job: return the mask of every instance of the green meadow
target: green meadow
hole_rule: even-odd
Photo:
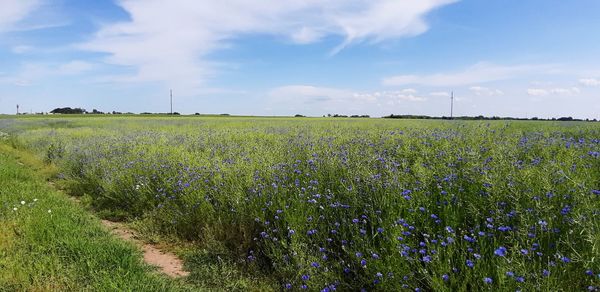
[[[600,124],[583,122],[408,120],[323,118],[93,116],[7,117],[0,118],[0,222],[0,288],[10,290],[132,290],[223,289],[227,290],[390,291],[568,291],[600,288]],[[142,234],[145,240],[169,247],[183,258],[190,277],[170,280],[144,265],[136,248],[109,235],[99,224],[97,217],[124,222]]]

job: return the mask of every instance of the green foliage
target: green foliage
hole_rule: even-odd
[[[8,155],[3,147],[0,156],[0,291],[168,291],[190,290],[183,285],[152,273],[150,268],[142,263],[140,253],[132,246],[114,238],[102,229],[98,221],[92,218],[79,207],[75,205],[62,195],[50,189],[42,178],[35,175],[24,166],[17,164],[12,155]]]
[[[228,277],[241,271],[261,272],[270,276],[282,287],[321,289],[334,284],[340,290],[370,289],[389,291],[420,288],[426,290],[573,290],[599,286],[600,196],[594,192],[600,190],[600,127],[594,123],[525,122],[429,121],[366,119],[326,119],[179,117],[120,117],[100,118],[82,117],[63,120],[74,127],[49,128],[50,119],[29,119],[5,126],[18,134],[18,143],[41,155],[46,155],[50,145],[62,145],[62,155],[53,159],[73,188],[89,196],[93,206],[107,215],[142,221],[148,229],[162,236],[176,238],[194,246],[189,261],[194,280],[211,273],[206,283],[212,288],[222,276],[224,285],[233,289],[247,289],[245,281],[230,283]],[[494,254],[501,247],[508,249],[504,257]],[[488,277],[493,280],[489,285],[482,282]]]

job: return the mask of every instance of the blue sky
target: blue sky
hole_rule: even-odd
[[[319,116],[329,113],[382,115],[395,114],[448,115],[450,91],[456,94],[455,113],[459,115],[479,115],[600,118],[600,33],[600,0],[563,1],[555,0],[283,0],[256,1],[238,0],[219,1],[198,0],[95,0],[0,0],[0,113],[14,113],[16,103],[22,110],[39,112],[67,106],[106,111],[165,112],[169,109],[168,89],[174,90],[175,110],[184,113],[219,113],[265,115],[285,115],[300,114]]]

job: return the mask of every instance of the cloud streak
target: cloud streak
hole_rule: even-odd
[[[206,80],[215,73],[215,67],[209,60],[208,55],[221,49],[247,35],[268,35],[286,38],[297,44],[305,44],[317,42],[328,36],[340,37],[343,41],[333,52],[338,51],[353,43],[368,42],[375,43],[390,39],[412,36],[425,32],[428,28],[424,17],[433,10],[458,0],[376,0],[306,0],[264,1],[229,0],[225,3],[216,1],[177,0],[170,1],[154,0],[123,0],[117,3],[131,16],[129,21],[109,24],[101,28],[91,40],[78,47],[85,50],[107,53],[106,63],[132,68],[136,72],[132,75],[120,76],[115,80],[160,82],[183,91],[192,92],[202,86]]]
[[[579,82],[581,85],[593,87],[591,86],[600,86],[600,79],[590,78],[583,78],[585,79],[580,79]]]
[[[572,87],[570,88],[553,88],[549,89],[537,88],[531,88],[527,89],[527,94],[531,96],[537,97],[553,95],[557,95],[570,96],[578,95],[581,91],[578,87]]]
[[[388,77],[383,79],[382,84],[388,86],[420,85],[438,87],[461,86],[465,86],[496,81],[512,79],[524,77],[544,70],[549,66],[535,65],[522,65],[506,66],[483,62],[480,62],[461,71],[448,73],[440,73],[425,75],[399,75]]]
[[[25,19],[28,15],[41,6],[42,2],[41,0],[20,0],[16,1],[12,0],[0,0],[0,33],[16,29],[15,25],[19,22]]]

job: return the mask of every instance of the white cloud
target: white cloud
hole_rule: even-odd
[[[305,85],[290,85],[275,88],[270,91],[268,95],[272,98],[272,102],[294,104],[306,106],[313,104],[318,104],[326,107],[337,108],[344,108],[350,106],[359,106],[362,104],[375,103],[398,104],[405,101],[412,102],[426,101],[426,98],[417,95],[415,89],[409,89],[394,91],[383,91],[361,92],[344,89],[325,87],[320,87]]]
[[[527,90],[527,94],[531,96],[545,96],[549,94],[549,91],[544,89],[534,88],[530,88],[528,89]]]
[[[473,86],[468,89],[473,93],[478,96],[499,96],[504,95],[504,92],[498,89],[493,89],[485,87],[479,86]]]
[[[74,75],[89,71],[93,69],[94,65],[88,62],[78,60],[74,60],[64,64],[59,65],[55,70],[57,74],[68,75]]]
[[[579,79],[579,83],[585,86],[600,86],[600,79],[590,78]]]
[[[451,94],[448,92],[432,92],[428,94],[431,96],[438,97],[450,97]]]
[[[265,1],[229,0],[226,4],[216,1],[177,0],[170,1],[154,0],[123,0],[117,3],[130,15],[131,20],[104,26],[92,40],[79,47],[88,50],[108,53],[107,62],[133,68],[137,72],[132,76],[117,76],[117,79],[128,81],[160,81],[184,91],[192,91],[202,85],[204,80],[213,73],[213,64],[207,60],[209,54],[225,47],[244,35],[259,34],[282,36],[300,44],[316,42],[327,36],[340,36],[344,42],[333,51],[339,50],[350,44],[366,41],[377,42],[389,39],[416,35],[428,30],[423,16],[435,9],[458,0],[377,0],[309,0]]]
[[[482,62],[469,67],[462,71],[450,73],[439,73],[427,75],[399,75],[386,78],[382,81],[383,85],[392,86],[401,86],[414,84],[419,85],[442,87],[470,85],[480,83],[518,78],[534,73],[538,72],[542,69],[547,68],[547,66],[533,65],[525,65],[505,66]]]
[[[32,12],[41,5],[41,0],[0,0],[0,33],[3,32],[15,29],[14,25],[28,16]]]
[[[25,45],[18,45],[20,46],[15,46],[11,48],[11,51],[16,54],[22,54],[27,53],[33,50],[33,47]]]
[[[355,93],[352,95],[356,98],[363,99],[371,101],[377,101],[381,102],[384,101],[388,103],[398,103],[402,101],[425,101],[426,98],[416,95],[417,92],[413,89],[406,89],[408,90],[394,91],[381,91],[362,93]]]
[[[95,66],[92,64],[84,61],[75,60],[61,64],[35,63],[23,63],[15,74],[0,76],[0,83],[16,85],[17,86],[29,86],[35,84],[35,81],[50,77],[76,75],[92,70]]]
[[[582,91],[577,87],[573,87],[569,88],[554,88],[550,89],[536,88],[531,88],[527,89],[527,94],[531,96],[536,96],[536,97],[552,95],[565,95],[570,96],[577,95]]]

